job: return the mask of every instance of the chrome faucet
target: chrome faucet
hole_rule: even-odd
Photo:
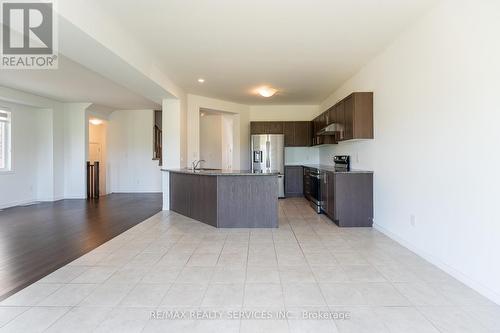
[[[192,163],[192,169],[193,171],[197,170],[201,162],[207,162],[204,160],[194,160]]]

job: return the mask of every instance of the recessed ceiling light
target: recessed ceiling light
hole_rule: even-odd
[[[90,123],[94,125],[101,125],[103,122],[103,120],[95,118],[93,118],[89,120]]]
[[[199,78],[198,81],[200,83],[204,83],[205,81],[205,79],[201,78]]]
[[[273,96],[277,91],[276,89],[268,87],[262,87],[257,90],[260,95],[267,98]]]
[[[201,114],[201,117],[205,116],[205,113],[201,112],[200,116]]]

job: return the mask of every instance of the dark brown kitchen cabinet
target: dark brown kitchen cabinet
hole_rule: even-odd
[[[337,144],[336,140],[335,135],[317,135],[317,133],[331,123],[331,117],[330,110],[328,110],[323,113],[315,118],[312,122],[312,145],[314,146],[326,144]]]
[[[291,122],[284,122],[283,126],[284,130],[285,140],[285,147],[304,147],[311,146],[311,122],[307,121],[295,121]]]
[[[357,92],[350,95],[344,99],[344,124],[345,122],[344,140],[359,139],[373,139],[374,135],[373,130],[373,92]]]
[[[343,126],[344,130],[342,140],[348,140],[353,139],[353,113],[354,99],[352,95],[350,95],[343,101],[344,105],[344,122]]]
[[[285,190],[285,197],[297,197],[302,196],[304,192],[303,183],[303,166],[285,166],[285,184],[284,182]]]
[[[251,134],[283,134],[283,122],[270,122],[261,121],[257,122],[251,122],[250,125],[250,130]]]
[[[325,175],[322,180],[322,190],[323,211],[331,220],[341,227],[371,227],[373,223],[373,173],[340,173],[324,172]]]
[[[327,125],[329,125],[337,122],[336,111],[335,106],[333,106],[326,111],[329,115],[328,120],[329,121]]]
[[[285,147],[307,147],[312,145],[311,138],[311,132],[312,130],[310,121],[292,121],[288,122],[274,121],[265,122],[258,121],[260,122],[251,122],[250,129],[251,134],[284,134]]]
[[[334,123],[338,125],[338,130],[335,135],[331,135],[336,139],[332,140],[320,138],[313,134],[313,145],[335,143],[348,140],[357,139],[373,139],[373,92],[356,92],[351,94],[334,105],[322,114],[313,120],[315,126],[314,133],[315,133],[326,126]]]
[[[293,122],[284,122],[283,126],[284,142],[285,147],[291,147],[295,146],[295,123]]]
[[[335,219],[335,204],[334,185],[335,173],[327,171],[321,171],[321,191],[322,211],[334,221]]]
[[[268,123],[269,122],[251,122],[250,125],[250,130],[251,134],[269,134]]]
[[[326,144],[335,144],[341,141],[356,139],[373,139],[373,92],[354,92],[334,105],[311,121],[267,121],[251,122],[250,127],[251,134],[285,134],[285,147],[299,147],[314,146]],[[316,135],[320,130],[333,123],[338,124],[338,131],[332,135]]]
[[[267,123],[268,131],[269,132],[265,134],[283,134],[283,122],[281,122],[275,121],[277,122],[269,122]]]
[[[309,121],[299,121],[295,122],[295,146],[305,147],[307,146],[311,146],[311,122]]]

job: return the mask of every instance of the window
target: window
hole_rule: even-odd
[[[5,171],[11,171],[11,112],[0,108],[0,172]]]

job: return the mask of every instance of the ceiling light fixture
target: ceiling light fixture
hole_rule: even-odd
[[[93,125],[101,125],[103,122],[103,120],[95,118],[93,118],[88,121]]]
[[[265,86],[267,87],[262,87],[257,90],[259,95],[260,94],[263,97],[267,98],[273,96],[277,91],[276,89],[272,88]]]
[[[198,78],[198,82],[200,83],[204,83],[205,81],[206,80],[202,78]]]

